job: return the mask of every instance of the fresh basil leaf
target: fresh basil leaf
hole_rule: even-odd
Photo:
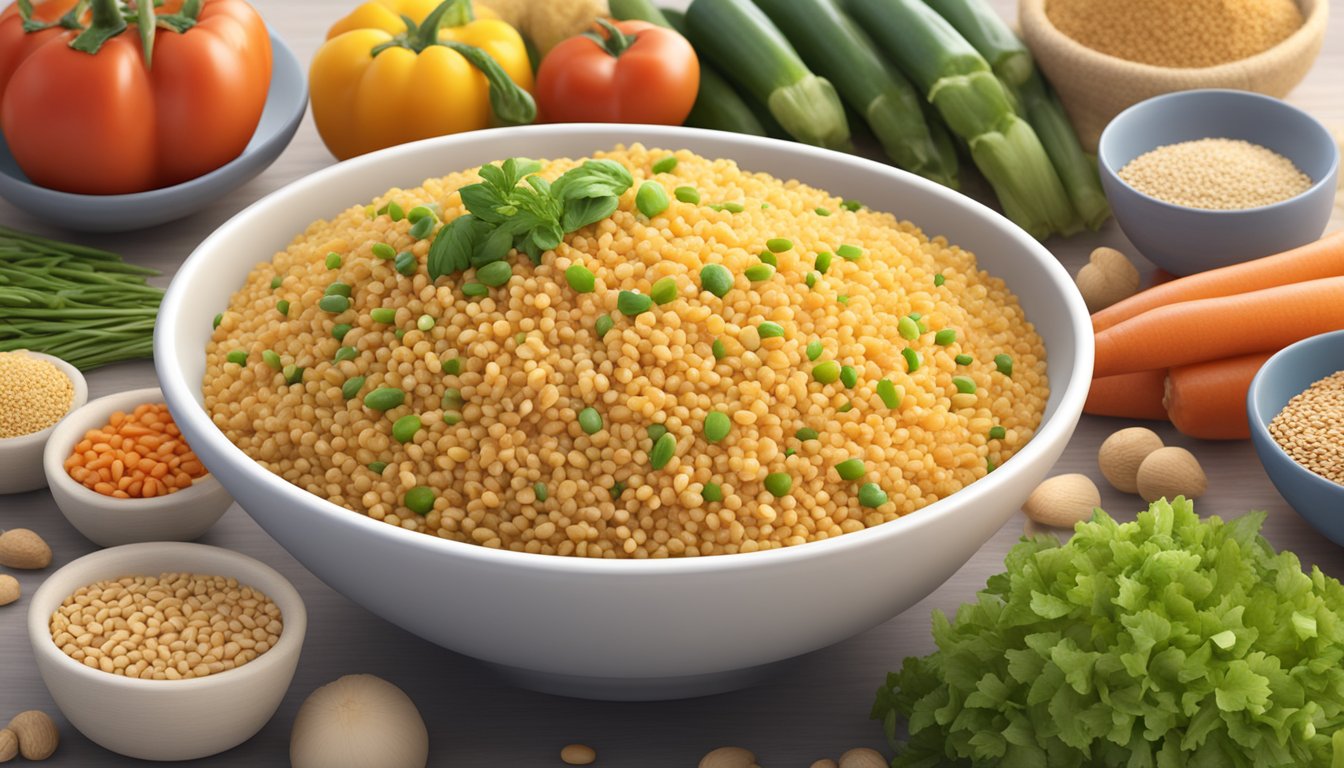
[[[535,173],[541,169],[541,162],[521,157],[513,157],[504,161],[502,169],[507,182],[501,186],[502,191],[512,190],[521,180]]]
[[[562,226],[565,232],[572,232],[609,217],[615,212],[619,205],[619,198],[614,196],[584,198],[570,201],[566,205],[561,221]]]
[[[516,181],[511,181],[509,167],[513,160],[507,160],[503,168],[495,165],[485,165],[480,168],[479,175],[485,182],[502,196],[506,194],[515,185]]]
[[[474,251],[476,241],[483,229],[483,224],[471,214],[465,214],[441,227],[431,245],[427,260],[427,270],[431,280],[463,269],[462,264],[469,262],[470,254]]]
[[[491,186],[484,183],[479,183],[460,188],[459,194],[465,207],[480,220],[492,223],[500,223],[508,218],[507,214],[500,213],[499,209],[509,204],[507,199]]]
[[[499,227],[494,229],[488,235],[477,242],[477,246],[471,256],[471,265],[478,268],[492,262],[504,260],[513,246],[514,236],[507,227]]]
[[[613,160],[586,160],[582,165],[563,174],[552,186],[552,195],[566,202],[575,199],[613,195],[620,196],[634,184],[628,169]]]

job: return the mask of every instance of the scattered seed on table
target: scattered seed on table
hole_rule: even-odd
[[[882,379],[876,386],[876,392],[885,405],[889,408],[894,409],[900,407],[903,397],[901,390],[891,381],[887,379]]]
[[[857,384],[858,374],[857,370],[853,367],[848,365],[843,365],[840,369],[839,378],[842,384],[847,388],[852,388]]]
[[[345,400],[350,400],[357,396],[361,390],[366,380],[365,376],[355,376],[346,380],[342,386],[342,394]]]
[[[823,251],[817,254],[814,260],[814,269],[820,274],[825,274],[830,267],[833,256],[830,252]]]
[[[744,270],[744,274],[751,282],[760,282],[768,280],[775,274],[775,268],[767,264],[761,263],[749,267]]]
[[[888,502],[888,495],[875,483],[870,482],[862,485],[858,492],[858,498],[860,505],[864,507],[876,508]]]
[[[380,259],[387,260],[391,260],[395,259],[397,252],[393,247],[385,243],[380,242],[371,245],[371,254]]]
[[[426,515],[433,507],[435,496],[433,489],[426,486],[415,486],[407,491],[403,498],[404,505],[413,512],[420,515]]]
[[[700,273],[701,288],[720,298],[726,295],[733,285],[733,278],[728,269],[721,264],[713,263],[704,266]]]
[[[618,294],[617,307],[622,314],[629,316],[635,316],[647,311],[652,307],[652,300],[649,296],[641,294],[636,291],[623,290]]]
[[[938,331],[935,335],[935,344],[942,346],[948,346],[955,342],[957,335],[956,330],[951,328],[945,328]]]
[[[494,287],[499,287],[507,283],[513,275],[511,264],[506,261],[497,261],[484,265],[475,272],[477,281],[487,286]]]
[[[773,253],[780,253],[791,250],[794,247],[792,241],[786,238],[772,238],[766,241],[766,246],[769,251]]]
[[[667,155],[654,162],[651,167],[652,172],[656,174],[667,173],[671,172],[677,167],[678,159],[672,155]]]
[[[706,439],[712,442],[718,442],[724,439],[729,434],[731,427],[731,421],[725,413],[718,411],[712,411],[705,416],[704,425],[704,432]]]
[[[852,481],[860,479],[864,475],[865,469],[863,461],[857,458],[851,458],[838,463],[835,468],[840,477],[847,481]]]
[[[374,390],[364,397],[364,405],[372,410],[385,411],[397,407],[404,402],[405,394],[402,389],[391,387],[382,387]]]
[[[587,267],[579,263],[573,263],[565,271],[566,281],[573,290],[579,293],[588,293],[595,290],[595,276]]]
[[[636,194],[636,205],[640,212],[648,218],[652,218],[664,212],[668,207],[670,203],[664,187],[656,181],[649,180],[642,183]]]
[[[774,497],[781,498],[788,495],[792,486],[792,478],[788,473],[782,472],[768,473],[763,483],[765,487]]]
[[[815,361],[822,355],[824,350],[823,345],[819,340],[813,340],[807,344],[805,352],[807,357],[810,361]]]
[[[678,201],[690,204],[698,204],[701,200],[699,193],[694,187],[688,186],[680,186],[675,188],[674,195]]]
[[[578,421],[581,428],[587,435],[592,435],[602,430],[603,426],[603,419],[596,409],[590,407],[586,407],[578,413]]]
[[[1013,360],[1011,356],[1006,354],[999,354],[994,356],[994,362],[997,370],[1004,375],[1011,377],[1013,370]]]
[[[422,422],[418,415],[410,414],[401,417],[394,422],[392,429],[392,435],[399,443],[406,443],[412,440],[417,432],[422,428]]]
[[[667,276],[658,280],[651,286],[649,296],[657,305],[665,305],[676,299],[678,295],[678,287],[675,278]]]
[[[379,307],[371,310],[370,315],[371,319],[375,322],[383,324],[391,324],[395,322],[395,317],[396,313],[393,308]]]
[[[675,453],[676,443],[675,437],[670,433],[664,433],[654,444],[649,455],[651,467],[655,470],[662,469],[670,460]]]
[[[815,380],[823,384],[827,384],[832,383],[839,379],[841,371],[839,364],[833,361],[825,361],[818,364],[812,368],[812,375]]]

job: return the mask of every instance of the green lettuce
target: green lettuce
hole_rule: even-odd
[[[1006,557],[1006,571],[991,578],[975,602],[961,606],[952,622],[939,611],[932,618],[937,651],[923,658],[908,658],[878,691],[873,711],[896,749],[895,768],[934,768],[938,766],[1176,768],[1311,766],[1344,768],[1344,587],[1315,568],[1307,575],[1292,552],[1277,553],[1259,533],[1265,513],[1253,513],[1225,522],[1216,517],[1200,520],[1188,499],[1156,502],[1133,523],[1118,523],[1100,510],[1063,545],[1049,535],[1021,541]],[[897,730],[901,719],[908,723],[908,740],[900,741]]]

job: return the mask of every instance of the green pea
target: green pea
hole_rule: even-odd
[[[656,442],[662,435],[667,434],[668,430],[665,425],[658,423],[654,423],[649,425],[646,429],[647,434],[652,442]]]
[[[768,250],[774,253],[781,253],[793,249],[793,244],[791,240],[784,238],[771,238],[765,243]]]
[[[853,405],[852,401],[847,401],[836,409],[838,413],[847,413],[853,410]]]
[[[798,429],[794,436],[801,441],[816,440],[819,438],[819,434],[817,430],[807,427]]]
[[[540,482],[536,482],[533,486],[534,494],[537,501],[542,502],[546,501],[548,497],[548,491],[546,485]]]
[[[723,209],[731,213],[739,213],[744,211],[744,207],[742,204],[735,202],[729,202],[721,204]]]
[[[385,411],[399,406],[404,402],[405,394],[401,389],[392,387],[382,387],[374,390],[364,397],[363,404],[372,410]]]
[[[809,271],[805,276],[805,285],[809,288],[814,287],[819,275],[813,271]]]
[[[907,347],[901,353],[907,363],[908,371],[912,373],[918,370],[921,364],[920,358],[917,352],[911,348]]]
[[[357,396],[361,390],[366,380],[365,376],[355,376],[346,380],[342,386],[342,395],[344,399],[349,400]]]
[[[327,269],[338,269],[342,264],[342,258],[340,254],[333,252],[329,252],[325,258],[325,265]]]
[[[377,474],[381,475],[387,466],[387,462],[373,462],[367,465],[367,468]]]
[[[847,261],[855,261],[862,257],[863,250],[855,246],[846,244],[843,244],[837,248],[836,253]]]
[[[441,365],[442,373],[450,375],[456,375],[460,374],[461,368],[461,361],[460,357],[455,357],[442,361]]]
[[[702,498],[704,501],[712,503],[721,501],[723,497],[722,487],[719,484],[710,482],[705,484],[701,492]]]
[[[383,324],[391,324],[395,322],[396,311],[391,308],[378,307],[370,311],[370,318],[376,322]]]
[[[751,266],[744,270],[744,274],[751,282],[759,282],[768,280],[775,274],[775,268],[767,264],[762,263]]]
[[[841,370],[840,365],[833,361],[825,361],[818,364],[812,368],[812,375],[815,380],[823,384],[833,383],[839,378]]]
[[[334,325],[332,329],[332,336],[338,341],[342,341],[344,338],[354,327],[350,324],[345,324],[343,323]]]
[[[669,276],[660,279],[653,284],[650,289],[650,297],[657,305],[664,305],[676,299],[678,292],[678,287],[675,278]]]
[[[970,355],[966,354],[960,354],[955,356],[954,361],[957,365],[965,366],[970,365],[974,362],[974,358]]]
[[[422,422],[419,416],[414,414],[410,414],[398,418],[394,423],[392,429],[392,435],[399,443],[406,443],[411,441],[415,435],[422,427]]]
[[[948,346],[955,342],[957,335],[956,330],[951,328],[945,328],[938,331],[935,335],[935,343],[942,346]]]
[[[283,277],[277,275],[272,278],[270,285],[272,290],[277,289],[281,286],[283,282]]]
[[[324,296],[339,296],[349,299],[352,294],[352,287],[344,282],[336,281],[327,286],[324,292]]]
[[[817,215],[822,216],[831,216],[831,211],[823,207],[817,207],[814,211]]]
[[[717,297],[722,298],[731,288],[733,284],[733,277],[730,271],[721,264],[707,264],[700,270],[700,280],[702,289],[711,293]]]
[[[887,379],[880,380],[875,388],[876,392],[879,397],[888,408],[893,409],[899,408],[903,399],[902,393],[893,382]]]
[[[434,490],[426,486],[417,486],[408,490],[403,497],[403,504],[414,513],[425,516],[432,509],[435,499]]]
[[[959,393],[970,394],[975,393],[977,388],[974,380],[966,376],[953,376],[952,381]]]
[[[758,325],[758,334],[761,339],[769,338],[779,338],[783,337],[785,332],[783,327],[777,323],[766,321]]]
[[[789,474],[782,472],[768,474],[764,481],[764,486],[771,494],[777,498],[781,498],[788,495],[792,486],[792,479]]]
[[[712,411],[705,417],[703,430],[707,440],[716,443],[724,439],[731,431],[731,421],[727,415],[719,411]]]
[[[242,365],[246,364],[247,356],[245,350],[239,349],[235,349],[226,355],[226,361],[238,365]]]
[[[840,477],[847,481],[854,481],[864,476],[865,470],[864,464],[861,459],[851,458],[838,463],[835,468]]]
[[[278,354],[269,349],[262,352],[261,357],[264,363],[273,369],[279,371],[283,368],[283,364]]]
[[[289,301],[285,300],[278,300],[275,306],[277,311],[282,315],[287,315],[291,306]]]
[[[446,425],[452,426],[461,422],[462,417],[460,412],[451,410],[449,411],[444,411],[443,420]]]
[[[997,468],[997,465],[992,458],[986,458],[986,465],[987,473],[992,472]]]
[[[358,351],[353,347],[344,346],[339,348],[333,359],[334,364],[342,362],[355,359],[358,355]]]
[[[514,339],[517,346],[523,346],[526,342],[527,338],[526,333],[520,332],[515,335]]]
[[[991,439],[1001,440],[1006,438],[1006,431],[1004,427],[1000,426],[994,426],[989,430],[988,437]]]
[[[507,283],[513,275],[511,264],[506,261],[495,261],[479,268],[476,273],[477,281],[491,287],[499,287]]]
[[[1011,377],[1013,370],[1013,360],[1011,356],[1006,354],[999,354],[994,357],[994,362],[997,370],[1004,375]]]
[[[908,317],[901,317],[898,321],[897,329],[900,336],[905,339],[913,341],[917,339],[920,335],[918,325],[916,321]]]
[[[395,257],[394,267],[397,272],[403,275],[409,276],[414,274],[417,268],[418,263],[414,255],[408,251],[402,251]]]
[[[664,212],[670,204],[667,194],[663,186],[657,182],[650,180],[642,183],[636,194],[636,205],[640,212],[648,218],[652,218]]]
[[[727,354],[726,347],[721,339],[716,338],[711,347],[712,354],[716,360],[721,360],[725,358]]]
[[[467,282],[462,285],[461,289],[464,296],[473,297],[482,297],[488,295],[489,289],[485,284],[478,282]]]
[[[602,430],[603,426],[603,419],[596,409],[590,407],[586,407],[578,413],[578,421],[581,428],[587,435],[592,435]]]
[[[857,384],[858,374],[857,370],[853,367],[848,365],[843,365],[840,370],[839,378],[842,384],[847,388],[852,388]]]
[[[796,450],[791,447],[784,449],[783,454],[784,456],[788,457],[796,454]]]
[[[371,250],[372,254],[379,259],[388,260],[396,259],[396,250],[388,244],[379,242],[372,245]]]
[[[934,286],[940,286],[944,285],[945,281],[945,276],[941,273],[937,273],[934,277]]]
[[[387,212],[392,221],[395,222],[402,220],[405,216],[404,212],[400,205],[395,202],[389,202],[387,208]]]
[[[838,295],[837,298],[837,302],[844,305],[847,305],[849,301],[849,295]]]
[[[778,260],[775,254],[767,250],[768,251],[763,251],[757,256],[762,263],[768,264],[773,267],[778,268]]]
[[[810,361],[815,361],[823,354],[824,350],[823,344],[818,340],[813,340],[807,344],[805,352],[807,357]]]
[[[338,315],[350,308],[350,300],[344,296],[336,295],[328,295],[321,298],[318,305],[321,310]]]
[[[300,382],[305,368],[290,364],[285,366],[282,371],[282,375],[286,384],[291,385]]]
[[[661,158],[652,164],[652,169],[653,173],[657,174],[670,172],[676,168],[679,160],[673,155],[669,155]]]
[[[441,397],[441,408],[455,410],[459,409],[463,401],[460,389],[453,387],[447,387],[444,391]]]
[[[422,220],[428,218],[432,220],[435,215],[432,209],[426,206],[416,206],[406,213],[407,220],[413,223],[417,223]]]
[[[856,212],[863,207],[859,201],[851,199],[847,199],[842,202],[842,207],[848,211],[852,212]]]
[[[401,341],[404,337],[406,330],[402,328],[397,328],[394,332],[394,336],[397,341]]]
[[[888,502],[888,495],[875,483],[870,482],[862,485],[858,492],[858,499],[861,506],[871,508],[877,508]]]
[[[678,201],[691,204],[698,204],[701,200],[699,193],[694,187],[688,186],[680,186],[675,188],[674,195]]]
[[[608,490],[613,501],[618,499],[626,488],[625,483],[618,481]]]
[[[567,282],[572,289],[579,293],[587,293],[595,291],[595,276],[587,267],[579,263],[569,265],[564,274]]]
[[[651,468],[657,470],[662,469],[671,459],[675,452],[676,446],[676,438],[670,433],[666,433],[659,438],[654,444],[649,455]]]
[[[604,338],[607,333],[614,327],[614,319],[608,314],[603,314],[596,319],[595,324],[595,330],[599,339]]]
[[[421,219],[413,223],[408,232],[411,237],[417,240],[425,239],[433,229],[435,222],[433,217],[429,216]]]
[[[817,254],[814,260],[814,269],[821,274],[825,274],[830,267],[833,256],[830,252],[823,251]]]
[[[636,291],[623,290],[618,295],[617,308],[623,315],[634,316],[650,310],[653,301],[649,296],[641,294]]]

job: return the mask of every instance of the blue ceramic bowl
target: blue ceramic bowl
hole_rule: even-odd
[[[1173,274],[1186,275],[1282,252],[1320,238],[1331,215],[1340,155],[1331,133],[1311,116],[1277,99],[1240,90],[1194,90],[1166,94],[1138,103],[1118,115],[1105,129],[1098,144],[1101,180],[1116,219],[1127,237],[1146,258]],[[1118,171],[1137,157],[1159,147],[1204,138],[1239,139],[1264,146],[1288,158],[1314,182],[1310,189],[1295,197],[1269,206],[1230,211],[1195,209],[1164,202],[1136,190],[1117,177]]]
[[[1289,504],[1318,531],[1335,543],[1344,546],[1344,486],[1328,480],[1303,467],[1287,455],[1268,432],[1268,423],[1281,411],[1291,398],[1306,390],[1311,384],[1344,368],[1344,329],[1311,337],[1285,348],[1266,361],[1253,380],[1249,390],[1247,407],[1252,440],[1263,466],[1278,491]]]
[[[70,230],[96,232],[116,232],[147,228],[187,216],[221,198],[257,175],[275,161],[292,139],[306,110],[308,94],[304,71],[292,51],[276,35],[271,35],[273,64],[271,82],[265,107],[252,139],[237,158],[207,174],[180,184],[138,193],[115,195],[89,195],[69,193],[35,185],[23,174],[0,135],[0,196],[31,215]]]

